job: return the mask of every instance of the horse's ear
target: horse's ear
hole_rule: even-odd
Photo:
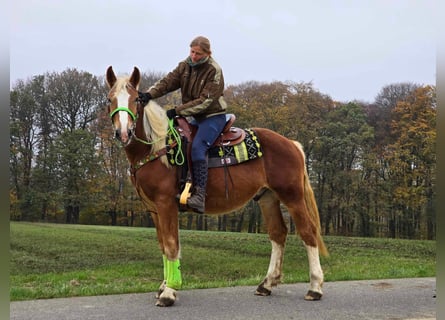
[[[134,69],[132,73],[129,81],[133,86],[134,88],[138,88],[138,87],[140,80],[141,77],[139,69],[136,67],[134,67]]]
[[[106,81],[109,88],[112,88],[115,83],[117,80],[116,76],[112,68],[112,66],[110,66],[107,68],[106,77]]]

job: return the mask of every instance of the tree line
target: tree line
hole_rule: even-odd
[[[238,116],[235,125],[242,128],[263,127],[271,129],[291,139],[301,142],[306,153],[307,165],[319,209],[324,235],[337,235],[423,239],[436,239],[435,183],[436,171],[436,86],[410,83],[395,83],[383,87],[372,103],[357,100],[346,102],[334,101],[329,95],[321,93],[310,83],[251,81],[227,87],[224,94],[229,106],[228,111]],[[129,167],[123,148],[113,137],[110,118],[107,113],[107,89],[103,77],[74,69],[68,69],[59,73],[48,73],[17,81],[10,91],[10,220],[139,226],[154,226],[149,213],[156,208],[146,208],[138,198],[129,179]],[[258,232],[264,232],[259,207],[252,201],[239,211],[216,217],[186,213],[180,214],[180,227],[185,229]],[[157,100],[167,109],[180,103],[180,92],[175,92]],[[140,90],[145,90],[164,74],[152,72],[143,74]],[[283,213],[291,232],[296,229],[284,207]]]

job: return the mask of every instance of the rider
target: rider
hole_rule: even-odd
[[[157,82],[144,93],[140,92],[138,97],[146,104],[150,99],[157,98],[175,90],[181,89],[182,104],[166,111],[168,118],[172,119],[177,115],[193,117],[198,127],[191,149],[192,167],[192,174],[195,187],[191,196],[187,201],[187,206],[199,213],[204,213],[207,181],[208,175],[208,150],[217,138],[225,126],[226,120],[225,114],[227,105],[223,97],[224,81],[222,69],[213,58],[210,46],[210,41],[205,37],[199,36],[191,41],[189,57],[179,63],[177,67],[163,78]]]

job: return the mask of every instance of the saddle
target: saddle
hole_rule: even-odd
[[[215,141],[211,147],[220,146],[230,146],[235,145],[241,142],[245,139],[245,131],[239,128],[232,126],[236,119],[236,116],[233,114],[226,114],[226,123],[221,133]],[[192,142],[196,134],[197,126],[187,120],[185,117],[180,116],[175,118],[177,125],[177,130],[182,137],[183,137],[190,143]]]

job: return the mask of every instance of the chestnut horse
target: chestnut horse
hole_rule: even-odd
[[[223,167],[209,169],[205,210],[205,214],[221,214],[235,211],[243,206],[256,195],[272,246],[270,262],[265,278],[258,286],[255,295],[269,296],[273,287],[281,282],[285,244],[288,231],[280,209],[280,203],[284,204],[295,223],[297,231],[307,249],[310,283],[309,289],[304,298],[308,300],[320,300],[322,295],[323,274],[318,254],[328,255],[321,233],[319,214],[309,181],[305,163],[305,155],[300,144],[265,128],[252,128],[261,143],[263,156],[252,160],[228,167],[231,182],[225,183]],[[178,223],[178,203],[176,197],[179,192],[178,174],[179,166],[170,165],[165,154],[166,138],[169,126],[165,110],[152,100],[144,107],[139,100],[137,91],[141,77],[139,69],[135,66],[131,76],[117,78],[111,66],[106,71],[106,81],[109,88],[109,110],[116,138],[120,140],[123,145],[130,164],[133,169],[131,179],[140,197],[150,210],[156,227],[157,235],[164,262],[164,280],[158,290],[156,306],[170,306],[174,304],[177,290],[181,288],[182,280],[180,270],[180,251]]]

